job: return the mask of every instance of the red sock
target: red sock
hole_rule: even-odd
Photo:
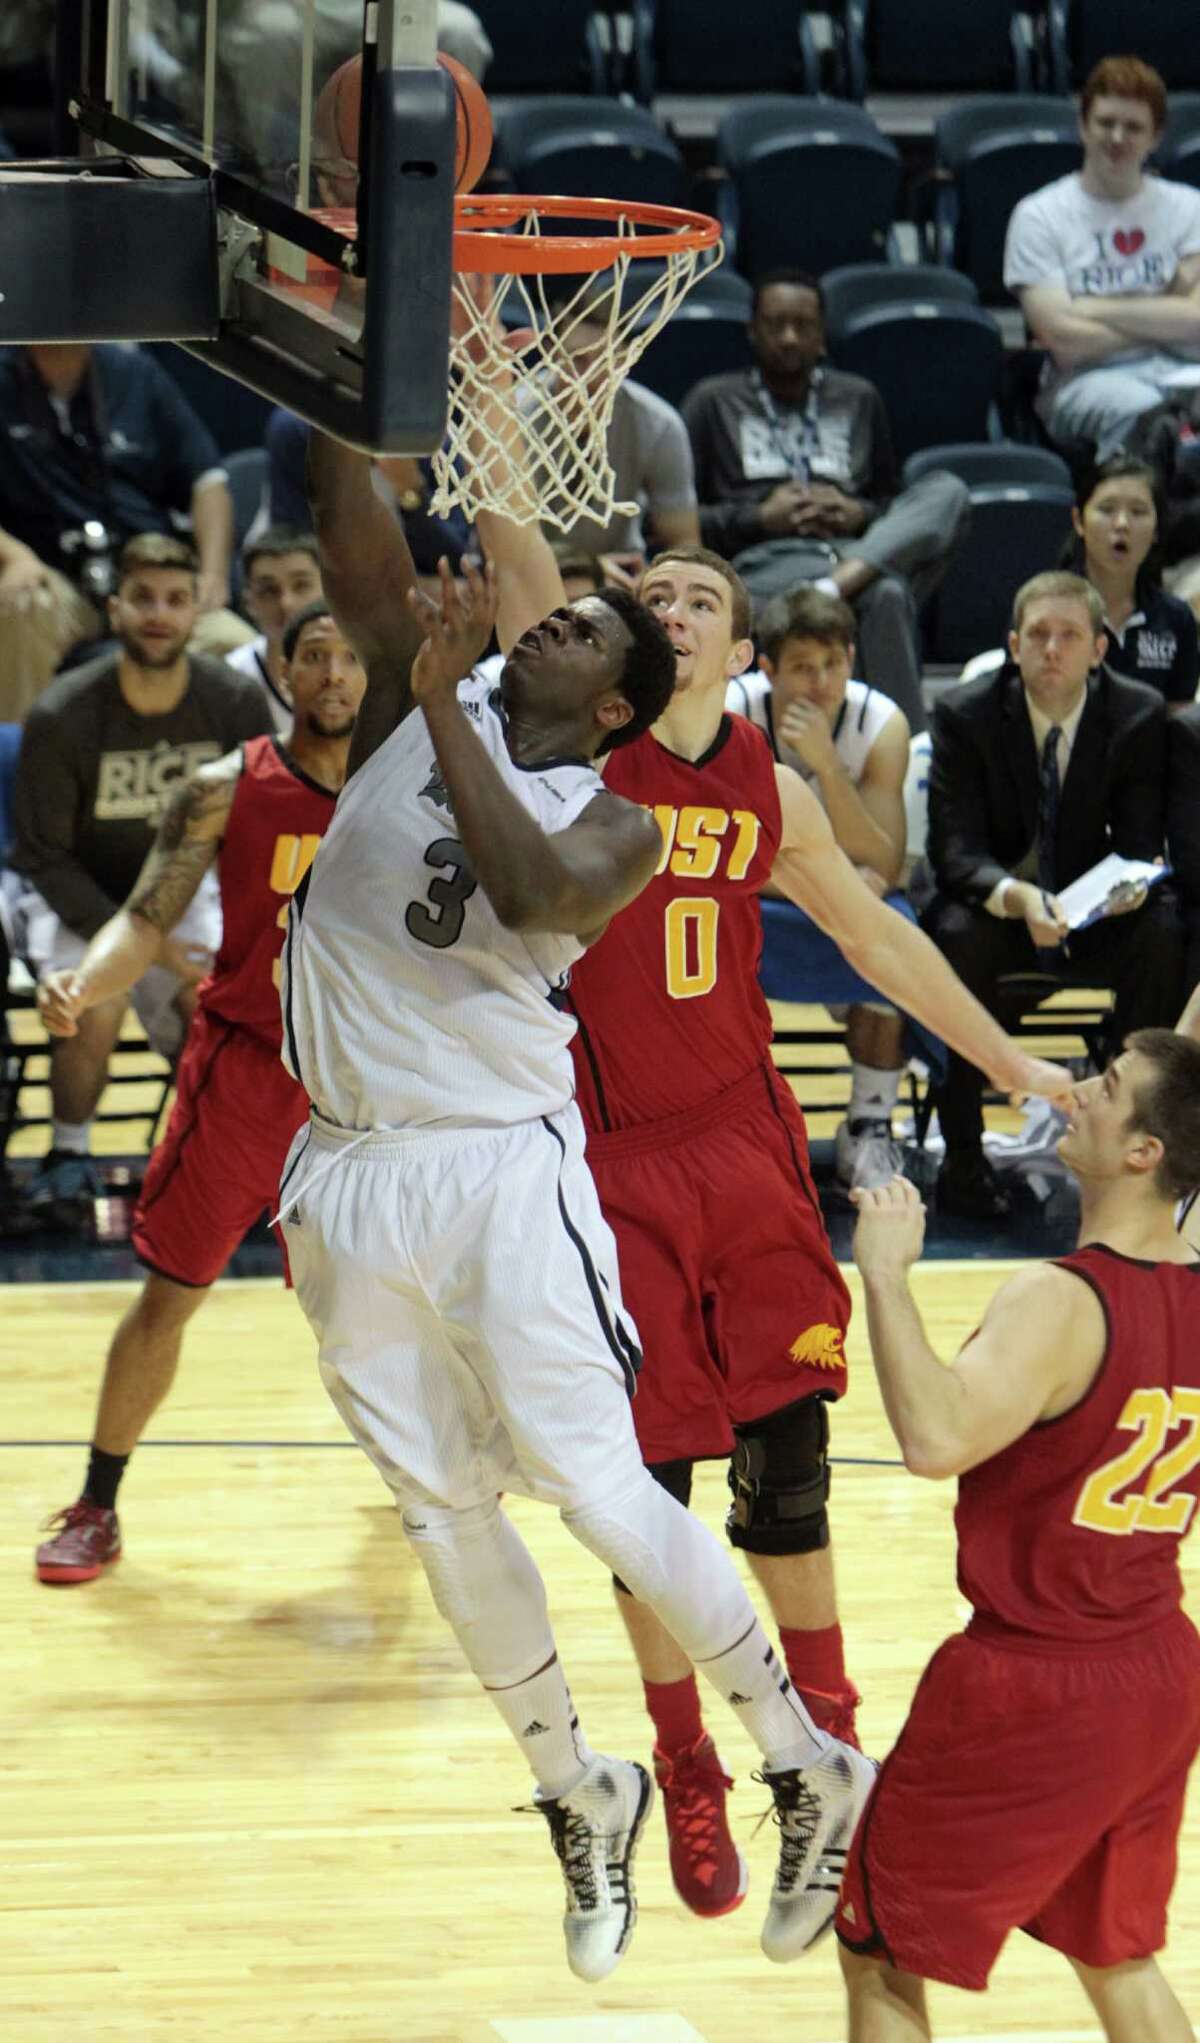
[[[669,1757],[695,1744],[704,1735],[697,1681],[693,1673],[678,1681],[669,1683],[643,1682],[646,1706],[655,1728],[655,1746]]]
[[[855,1713],[860,1697],[845,1671],[842,1629],[839,1624],[817,1630],[780,1629],[780,1641],[789,1675],[817,1726],[856,1746]]]

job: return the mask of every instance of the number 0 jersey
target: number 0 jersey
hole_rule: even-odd
[[[580,1027],[573,1047],[579,1103],[589,1130],[627,1129],[704,1106],[768,1058],[773,1026],[756,978],[762,939],[758,894],[773,866],[782,831],[774,761],[763,735],[740,716],[725,715],[710,750],[694,763],[669,751],[649,733],[612,753],[604,771],[607,788],[654,811],[665,842],[657,873],[636,900],[622,911],[572,972],[569,998]]]
[[[292,901],[285,944],[283,979],[284,1059],[322,1118],[346,1129],[506,1126],[558,1111],[572,1098],[573,1076],[568,1046],[575,1027],[562,995],[581,946],[572,935],[512,932],[501,924],[466,860],[425,719],[415,710],[346,785],[309,877]],[[473,677],[459,685],[459,700],[512,793],[549,834],[567,828],[604,788],[598,774],[586,763],[559,760],[521,767],[509,755],[499,697],[488,681]]]
[[[960,1479],[956,1518],[959,1546],[959,1586],[977,1613],[970,1629],[982,1636],[1024,1634],[1029,1641],[1094,1650],[1145,1631],[1176,1611],[1181,1601],[1179,1546],[1195,1515],[1200,1489],[1200,1352],[1195,1334],[1200,1301],[1200,1264],[1147,1263],[1094,1244],[1060,1260],[1095,1291],[1108,1324],[1105,1360],[1088,1394],[1069,1412],[1035,1427]]]

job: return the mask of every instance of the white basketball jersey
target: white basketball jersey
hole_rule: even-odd
[[[897,707],[892,700],[862,681],[850,679],[833,731],[834,747],[849,780],[856,785],[861,780],[869,753]],[[771,684],[766,675],[754,669],[729,683],[726,698],[726,709],[746,716],[766,734],[775,758],[800,772],[820,800],[820,788],[815,776],[779,740],[774,723]]]
[[[582,946],[572,935],[512,932],[501,924],[466,860],[424,717],[415,710],[345,786],[310,873],[291,901],[283,961],[284,1061],[325,1121],[350,1129],[506,1126],[558,1111],[574,1096],[569,1045],[576,1023],[559,1003]],[[592,766],[572,761],[521,767],[509,757],[497,690],[475,675],[460,685],[459,700],[511,791],[547,833],[565,829],[604,790]]]

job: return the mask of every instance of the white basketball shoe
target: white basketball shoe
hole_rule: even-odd
[[[767,1958],[781,1964],[799,1958],[831,1928],[849,1848],[876,1777],[876,1764],[857,1750],[831,1738],[828,1751],[810,1767],[757,1774],[770,1789],[774,1800],[774,1817],[780,1831],[779,1861],[760,1944]]]
[[[567,1900],[563,1923],[569,1967],[577,1977],[594,1983],[606,1977],[618,1963],[631,1941],[637,1913],[633,1876],[633,1858],[655,1795],[648,1771],[638,1764],[597,1754],[579,1784],[567,1794],[551,1799],[536,1790],[534,1805],[546,1819],[563,1874]]]

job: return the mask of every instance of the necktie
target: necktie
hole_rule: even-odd
[[[1053,725],[1045,737],[1040,755],[1038,823],[1037,831],[1038,885],[1048,892],[1054,892],[1056,887],[1057,848],[1057,831],[1061,792],[1058,752],[1061,727]]]

